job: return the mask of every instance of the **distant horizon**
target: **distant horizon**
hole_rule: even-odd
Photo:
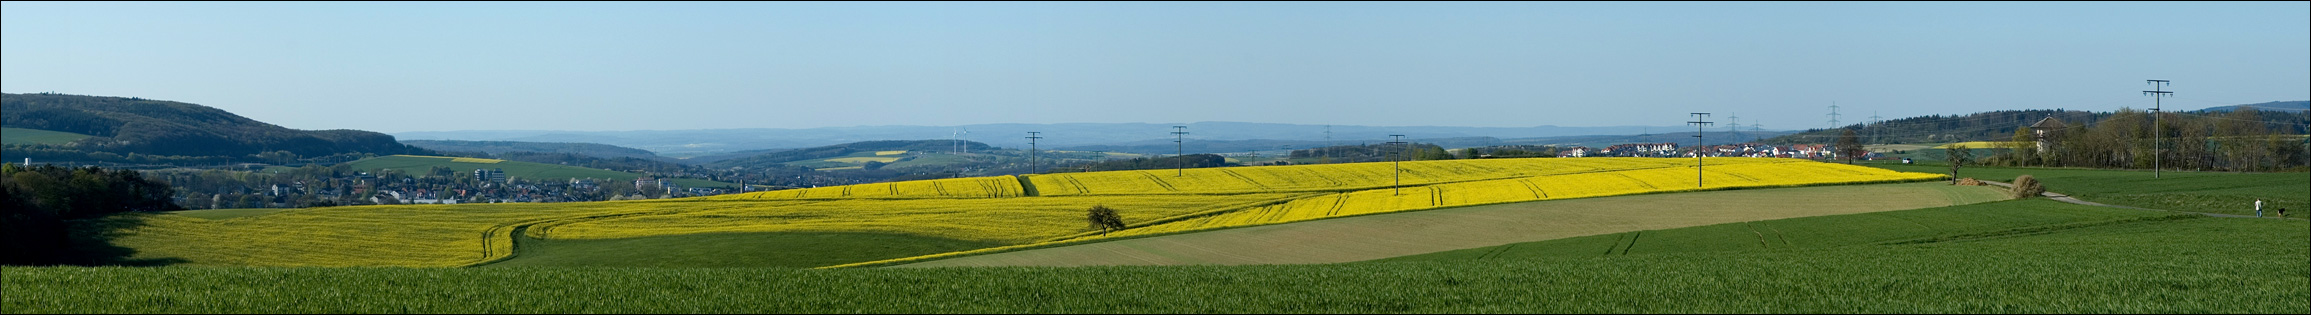
[[[1053,125],[1076,124],[1140,124],[1163,125],[1218,123],[1274,124],[1305,126],[1323,126],[1327,124],[1314,124],[1244,121],[1199,121],[1186,123],[1170,122],[1072,122],[1038,123],[1009,122],[1003,123],[984,123],[957,125],[865,125],[810,127],[749,127],[727,128],[592,130],[520,129],[466,129],[390,131],[354,129],[388,134],[419,133],[484,132],[642,132],[665,131],[700,131],[766,129],[793,130],[848,128],[898,127],[944,127],[955,128],[979,125]],[[1622,125],[1588,126],[1554,125],[1512,126],[1405,125],[1372,125],[1328,124],[1332,126],[1420,128],[1424,127],[1447,128],[1605,128],[1637,127],[1642,128],[1665,128],[1667,132],[1674,132],[1675,128],[1691,128],[1691,126],[1659,125]],[[132,96],[91,95],[62,92],[0,92],[7,94],[36,94],[47,93],[99,97],[132,98],[193,104],[217,108],[211,105],[155,98]],[[2292,102],[2311,102],[2311,100],[2282,100],[2213,106],[2189,109],[2193,111],[2236,106]],[[2066,108],[2026,108],[2022,109],[2002,109],[1990,111],[2054,110],[2072,110],[2094,112],[2111,112],[2116,110],[2096,111]],[[1968,115],[1986,111],[1962,113],[1935,113],[1905,117],[1888,117],[1889,120],[1938,115]],[[1769,128],[1757,129],[1764,131],[1795,131],[1825,129],[1808,127],[1803,129],[1783,129]],[[291,128],[307,130],[349,129],[345,128]],[[2148,108],[2121,107],[2138,110]],[[469,140],[474,141],[502,141],[498,140]],[[260,122],[273,123],[259,119]],[[426,140],[443,140],[439,139],[421,139]]]
[[[1011,123],[1176,123],[1194,121],[1256,121],[1308,125],[1523,127],[1546,126],[1678,126],[1704,111],[1709,121],[1788,130],[1816,129],[1886,118],[2037,108],[2101,111],[2152,107],[2151,88],[2172,91],[2165,108],[2199,108],[2311,97],[2311,2],[408,2],[9,2],[0,2],[0,90],[152,98],[207,105],[286,128],[410,132],[440,130],[670,130],[884,126],[956,126]]]

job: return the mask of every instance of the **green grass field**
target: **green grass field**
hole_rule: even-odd
[[[1844,236],[1862,230],[1859,240],[1775,248],[1707,244],[1610,256],[1584,251],[1520,251],[1475,259],[1466,255],[1327,265],[894,268],[819,270],[777,268],[386,268],[14,267],[3,269],[7,313],[1092,313],[2165,313],[2309,313],[2311,221],[2192,217],[2118,222],[2159,213],[2150,211],[2076,208],[2035,199],[1952,207],[1852,215],[1971,221],[1928,233],[1871,230],[1907,224],[1831,217],[1763,221],[1790,235]],[[1650,231],[1663,237],[1723,235],[1720,226]],[[1570,238],[1562,248],[1596,247]],[[1641,239],[1637,248],[1659,247]],[[1757,238],[1729,237],[1741,244]]]
[[[462,175],[470,176],[476,168],[503,168],[507,176],[535,180],[564,180],[574,178],[596,178],[618,180],[631,180],[643,175],[634,173],[570,166],[514,161],[505,161],[494,163],[460,162],[450,157],[439,157],[395,155],[376,157],[349,162],[351,169],[362,170],[396,169],[408,174],[423,174],[435,166],[448,167]],[[684,187],[738,187],[738,184],[695,179],[671,179],[670,181]]]
[[[0,127],[0,144],[36,144],[59,145],[90,137],[89,135],[66,132],[32,129]]]
[[[1372,215],[1161,236],[962,257],[901,265],[905,267],[1010,266],[1306,264],[1347,262],[1531,241],[1746,221],[1938,207],[2004,200],[2000,190],[1977,186],[1954,186],[1936,182],[1921,183],[1854,185],[1739,190],[1620,196],[1488,205]]]
[[[1967,166],[1960,168],[1957,176],[2004,182],[2009,182],[2019,175],[2030,175],[2042,182],[2048,191],[2066,194],[2084,200],[2107,204],[2157,209],[2245,215],[2254,215],[2253,203],[2257,198],[2266,201],[2267,215],[2276,215],[2272,209],[2282,207],[2290,209],[2291,215],[2300,217],[2311,213],[2311,195],[2311,173],[2244,173],[2164,171],[2154,177],[2151,171],[2082,169],[2066,168],[2020,168]],[[1948,174],[1948,165],[1909,165],[1874,163],[1864,165],[1900,171]]]
[[[1832,248],[1844,246],[1867,246],[1892,243],[1923,243],[1957,237],[1991,237],[2052,232],[2061,229],[2150,221],[2195,218],[2201,215],[2161,211],[2150,211],[2076,205],[2041,198],[1955,206],[1927,211],[1893,211],[1720,224],[1686,228],[1638,231],[1476,248],[1375,260],[1380,261],[1415,261],[1607,257],[1671,253],[1790,250]]]
[[[808,269],[776,267],[813,264],[800,259],[768,257],[783,249],[842,248],[864,255],[901,255],[926,242],[896,235],[740,234],[597,240],[523,247],[520,257],[481,268],[103,267],[11,267],[0,269],[0,309],[7,313],[2238,313],[2311,314],[2311,221],[2296,219],[2224,218],[2162,211],[2080,206],[2036,198],[1941,207],[1625,231],[1347,263],[1303,265],[878,268]],[[2041,176],[2051,190],[2111,204],[2130,194],[2152,199],[2219,200],[2233,196],[2304,197],[2304,174],[2167,173],[2163,179],[2128,182],[2148,172],[2090,170],[1966,168],[1960,176],[2002,180],[2000,171]],[[1373,215],[1217,231],[1212,234],[1382,217]],[[258,214],[230,209],[179,215],[226,219]],[[688,268],[697,265],[727,266],[747,257],[763,259],[755,268]],[[1780,188],[1633,196],[1705,196],[1712,193],[1773,192]],[[644,265],[637,257],[663,257],[690,262]],[[1629,211],[1607,202],[1592,206],[1598,211]],[[1883,193],[1849,193],[1850,199],[1880,198]],[[696,253],[735,252],[735,259]],[[554,211],[555,204],[515,212]],[[1450,214],[1456,208],[1407,213]],[[1801,208],[1822,200],[1789,203]]]
[[[876,233],[710,233],[612,239],[547,240],[523,237],[516,246],[517,253],[509,259],[485,265],[489,267],[696,267],[741,268],[769,267],[804,268],[959,251],[996,246],[1000,244],[908,235]],[[797,255],[793,253],[810,253],[814,255]]]

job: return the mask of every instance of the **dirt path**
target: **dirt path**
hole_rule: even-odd
[[[2041,196],[2054,200],[2068,203],[2084,205],[2116,208],[2155,211],[2164,211],[2188,213],[2200,214],[2208,216],[2217,217],[2248,218],[2260,218],[2255,216],[2211,213],[2142,208],[2136,207],[2104,204],[2081,200],[2067,195],[2053,192],[2042,192]],[[2010,190],[2012,186],[2010,183],[1991,181],[1981,181],[1984,183],[2006,188]],[[2281,218],[2272,216],[2262,218],[2283,219]]]
[[[1372,215],[1179,234],[954,258],[897,266],[902,267],[1012,266],[1308,264],[1350,262],[1425,253],[1590,235],[1800,217],[1913,209],[2003,200],[2003,191],[1987,187],[1952,186],[1939,182],[1760,189],[1606,197],[1490,205]]]

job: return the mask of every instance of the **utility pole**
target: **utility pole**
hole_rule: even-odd
[[[1394,150],[1399,157],[1395,162],[1395,170],[1394,174],[1395,178],[1395,195],[1401,196],[1401,157],[1403,149],[1401,146],[1407,142],[1400,141],[1404,135],[1397,134],[1399,135],[1389,135],[1395,138],[1395,141],[1387,142],[1390,144],[1400,146],[1395,150]]]
[[[1729,132],[1731,136],[1729,143],[1738,141],[1738,128],[1740,125],[1738,122],[1738,118],[1737,114],[1729,113]]]
[[[1184,131],[1185,126],[1180,126],[1176,125],[1174,132],[1171,133],[1175,135],[1175,158],[1177,167],[1175,171],[1175,178],[1184,175],[1184,146],[1182,142],[1184,135],[1189,133]]]
[[[1037,160],[1037,152],[1036,141],[1042,137],[1039,136],[1039,132],[1031,132],[1029,137],[1025,137],[1031,141],[1030,160],[1028,169],[1032,172],[1035,168]]]
[[[1709,113],[1691,113],[1696,119],[1687,123],[1697,126],[1697,131],[1694,136],[1697,140],[1697,144],[1694,151],[1697,161],[1696,169],[1697,171],[1697,187],[1705,187],[1702,183],[1703,151],[1705,144],[1703,136],[1703,128],[1713,123],[1705,120]]]
[[[2160,177],[2160,168],[2159,164],[2160,158],[2164,154],[2160,148],[2160,144],[2163,140],[2164,131],[2159,123],[2159,119],[2162,115],[2160,105],[2160,98],[2165,97],[2170,97],[2172,92],[2159,89],[2168,84],[2169,80],[2146,80],[2153,88],[2153,90],[2142,92],[2146,94],[2154,97],[2154,107],[2151,111],[2154,117],[2153,139],[2154,147],[2153,153],[2154,157],[2154,180]]]

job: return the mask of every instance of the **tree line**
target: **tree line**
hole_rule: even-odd
[[[2017,127],[2026,127],[2042,119],[2051,117],[2072,124],[2090,124],[2109,119],[2119,112],[2096,112],[2057,109],[2053,110],[2011,110],[1993,111],[1962,115],[1931,115],[1887,120],[1875,123],[1854,124],[1826,129],[1817,129],[1765,139],[1762,143],[1778,145],[1830,143],[1842,135],[1843,130],[1852,129],[1864,144],[1919,143],[1938,143],[1976,141],[2003,141],[2010,138],[2012,130]],[[2255,112],[2255,118],[2246,122],[2259,122],[2273,134],[2303,134],[2310,131],[2304,122],[2311,119],[2311,111],[2246,111]],[[2168,113],[2166,117],[2218,117],[2235,114],[2238,110],[2227,112],[2202,112]],[[2142,110],[2121,109],[2134,111],[2137,115],[2146,114]]]
[[[1342,145],[1290,151],[1288,157],[1294,159],[1318,159],[1320,163],[1342,163],[1379,162],[1405,160],[1435,160],[1456,159],[1455,155],[1435,144],[1420,143],[1400,144],[1383,144]],[[1503,151],[1513,150],[1522,151],[1515,149],[1503,149]]]
[[[2299,132],[2304,125],[2311,125],[2301,114],[2252,110],[2238,110],[2216,114],[2159,113],[2156,117],[2144,110],[2122,109],[2100,120],[2087,123],[2056,120],[2067,127],[2048,131],[2045,149],[2038,148],[2038,132],[2026,126],[2016,127],[2003,140],[2011,141],[2004,152],[1982,159],[1981,163],[1992,165],[2147,169],[2156,165],[2163,169],[2215,171],[2269,171],[2306,168],[2311,162],[2311,141]],[[2273,124],[2268,116],[2283,116],[2296,121],[2285,124]]]

